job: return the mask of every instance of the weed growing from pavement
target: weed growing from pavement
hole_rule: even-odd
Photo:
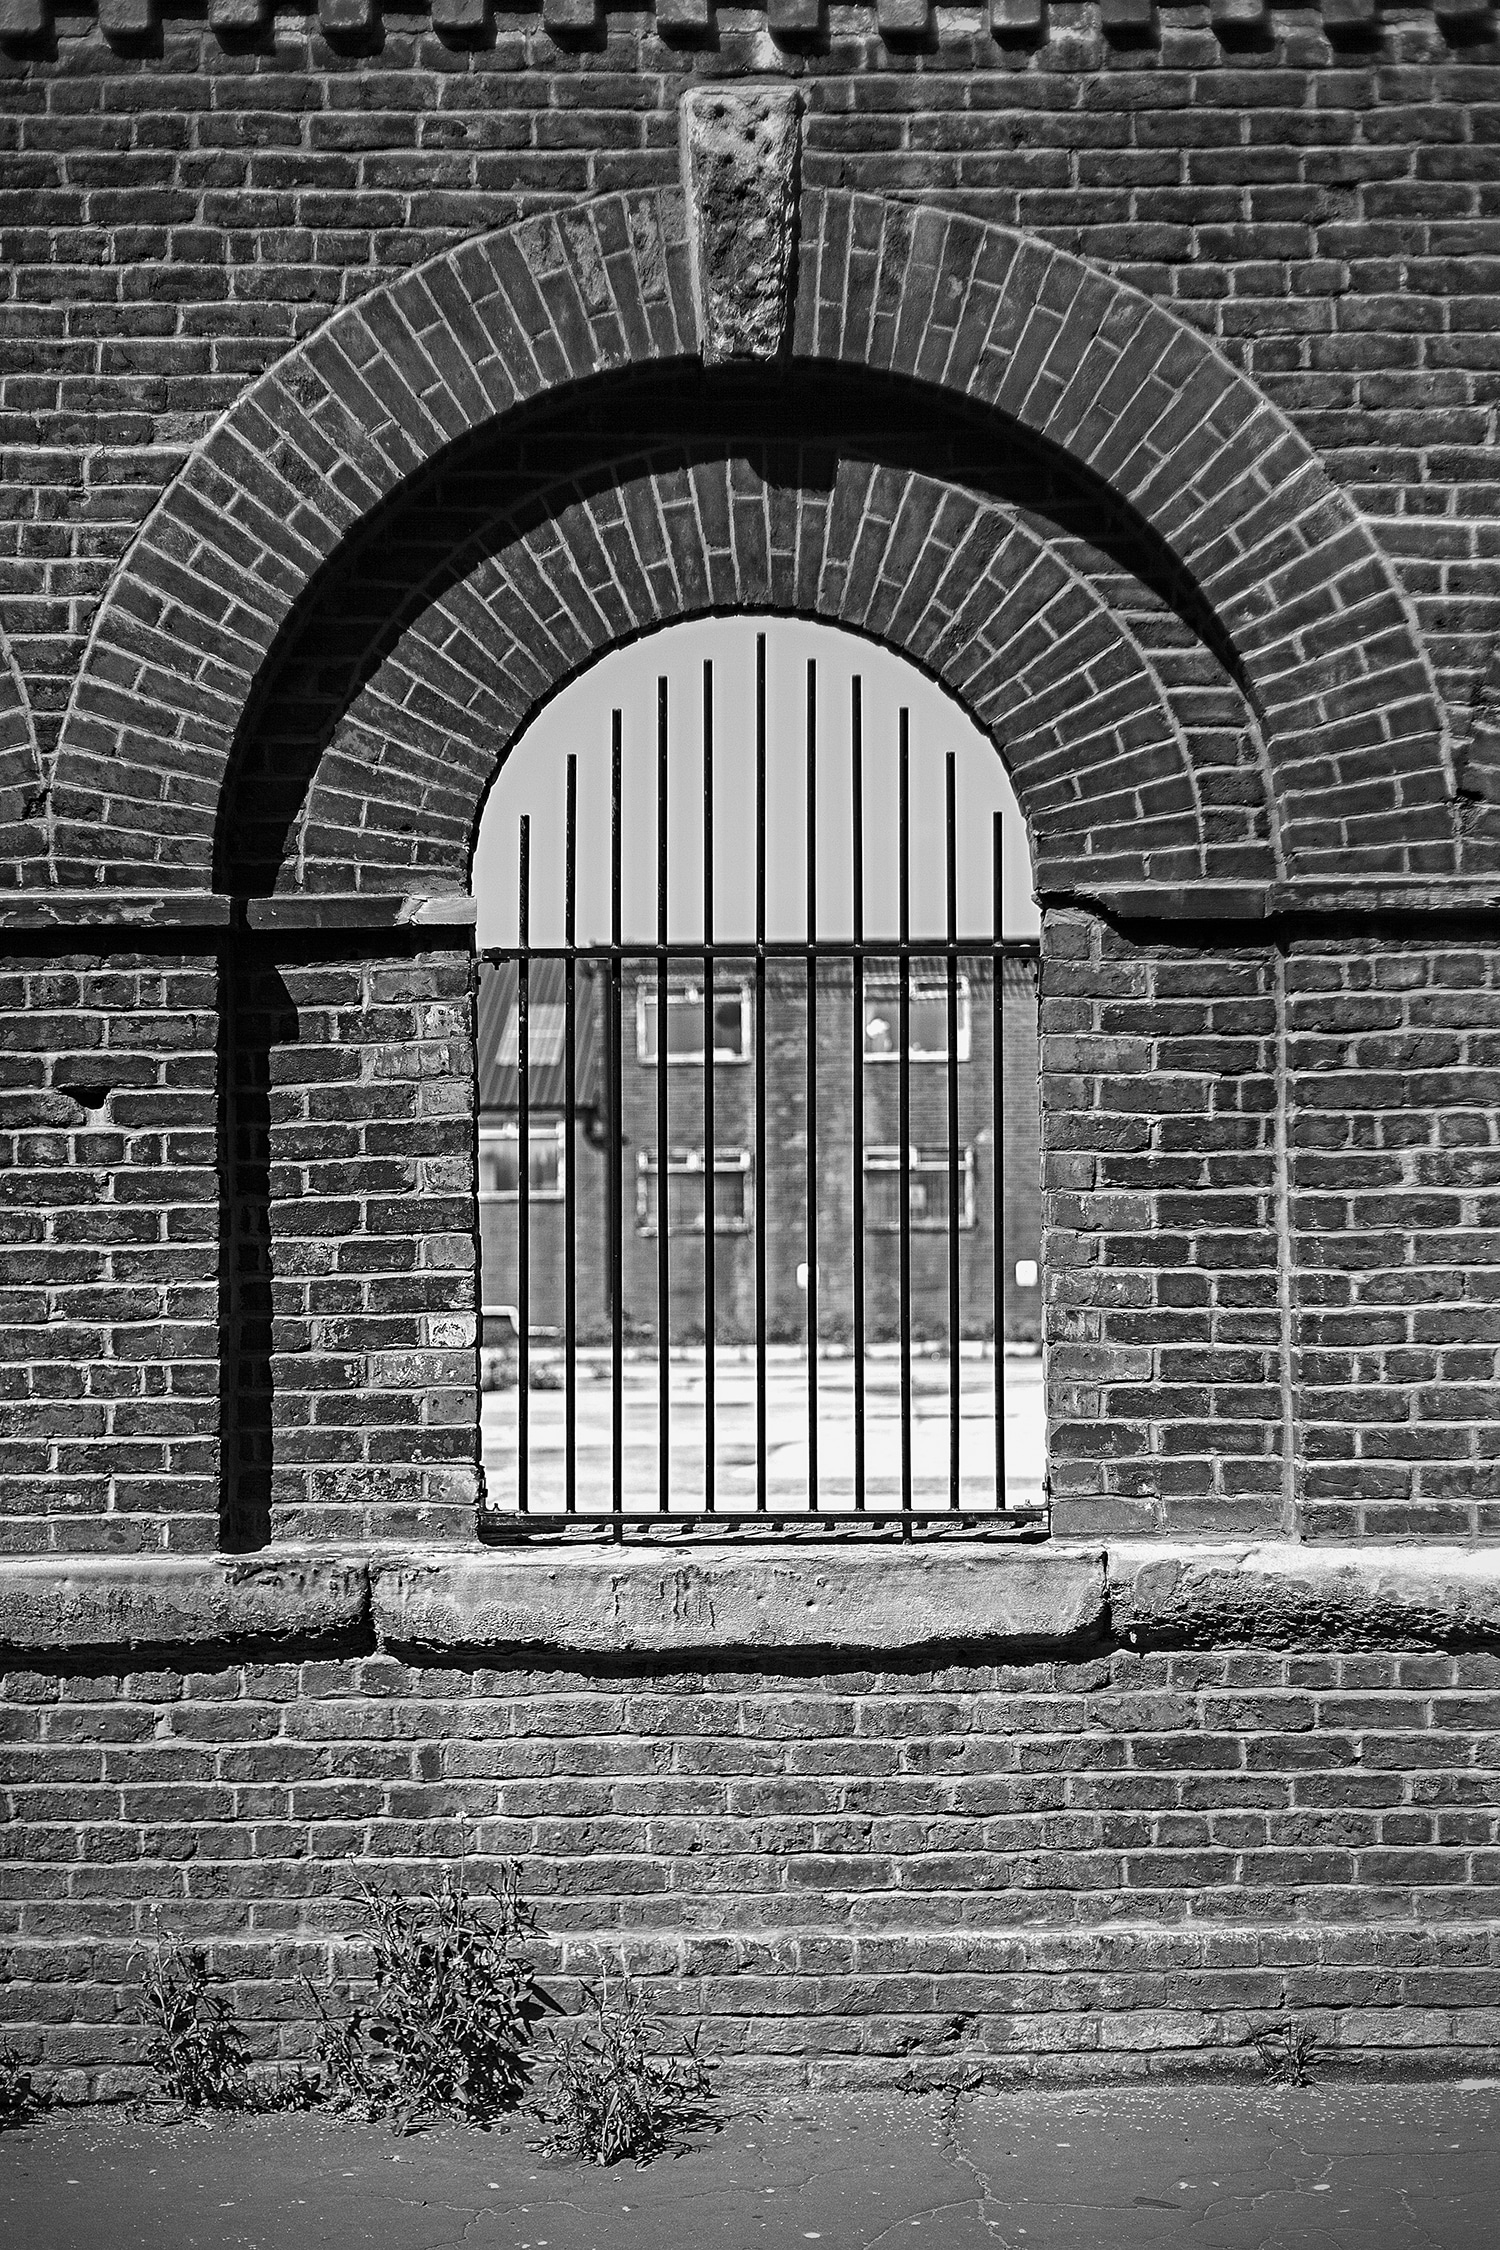
[[[164,1930],[150,1946],[138,2004],[138,2017],[153,2030],[146,2057],[166,2098],[194,2111],[264,2111],[311,2106],[317,2088],[299,2071],[255,2078],[247,2067],[243,2037],[233,2015],[230,1997],[211,1971],[203,1950]]]
[[[585,1993],[589,2010],[583,2030],[556,2038],[544,2090],[535,2107],[546,2136],[540,2145],[549,2152],[606,2165],[627,2157],[642,2165],[654,2156],[682,2146],[689,2132],[710,2122],[711,2070],[699,2056],[697,2031],[679,2054],[656,2052],[663,2034],[649,2008],[626,1982],[620,2001],[611,2004],[607,1987]]]
[[[23,2124],[35,2115],[43,2105],[43,2099],[36,2091],[29,2071],[16,2051],[9,2043],[0,2042],[0,2131]]]
[[[537,1928],[514,1862],[502,1864],[493,1888],[476,1895],[461,1862],[427,1889],[407,1893],[386,1882],[360,1879],[352,1899],[360,1924],[345,1940],[368,1955],[370,1970],[334,2012],[310,1977],[300,1981],[318,2020],[316,2077],[302,2070],[252,2075],[229,1991],[213,1974],[204,1951],[163,1930],[149,1948],[136,2011],[152,2033],[147,2055],[164,2096],[192,2112],[305,2108],[321,2103],[412,2131],[439,2118],[486,2125],[517,2109],[531,2089],[537,2024],[548,2006],[525,1951]],[[665,2029],[627,1980],[618,1991],[585,1989],[584,2022],[551,2042],[543,2088],[531,2103],[549,2152],[605,2165],[628,2157],[642,2165],[712,2122],[711,2068],[700,2055],[698,2033],[672,2051]],[[0,2046],[0,2124],[12,2122],[30,2096],[30,2082],[8,2050]]]
[[[1312,2083],[1311,2067],[1319,2045],[1316,2035],[1310,2027],[1293,2017],[1258,2035],[1255,2040],[1267,2082],[1272,2084],[1306,2086]]]
[[[456,1871],[445,1870],[436,1888],[408,1895],[387,1884],[361,1880],[355,1897],[362,1925],[347,1941],[367,1948],[372,1958],[372,1994],[336,2019],[310,1980],[303,1981],[322,2021],[317,2045],[326,2099],[411,2131],[435,2116],[485,2123],[515,2107],[527,2090],[536,2022],[544,2005],[523,1948],[535,1929],[535,1917],[520,1893],[518,1868],[504,1864],[494,1889],[481,1899],[469,1890],[462,1863]]]

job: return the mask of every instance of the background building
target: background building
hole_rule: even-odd
[[[720,966],[714,998],[716,1333],[721,1344],[754,1342],[756,1198],[763,1200],[770,1337],[797,1341],[806,1327],[806,971],[773,962],[767,972],[765,1165],[756,1167],[754,977]],[[563,1326],[564,1172],[573,1163],[577,1214],[576,1319],[581,1340],[599,1340],[609,1332],[610,1151],[606,976],[587,964],[576,971],[576,1119],[570,1149],[563,1110],[564,964],[549,957],[532,964],[530,1002],[530,1295],[532,1326],[557,1331]],[[518,1097],[515,964],[484,964],[476,999],[481,1267],[487,1341],[498,1340],[517,1301]],[[1004,959],[1005,1119],[1003,1272],[1006,1339],[1038,1341],[1041,1327],[1041,1194],[1035,948],[1014,947]],[[929,962],[914,977],[910,1047],[912,1335],[946,1339],[948,1315],[947,997],[941,961]],[[847,1345],[853,1334],[853,986],[850,971],[825,965],[819,988],[816,1166],[820,1248],[819,1337]],[[705,1318],[704,1232],[707,1197],[702,983],[674,972],[668,996],[670,1321],[675,1342],[702,1341]],[[995,1201],[992,966],[976,956],[958,978],[960,1269],[963,1337],[993,1338]],[[632,1337],[656,1335],[658,1283],[657,1000],[655,973],[630,966],[623,980],[621,1090],[624,1314]],[[870,1343],[899,1335],[898,1236],[900,1207],[897,984],[877,960],[867,972],[863,997],[865,1320]]]

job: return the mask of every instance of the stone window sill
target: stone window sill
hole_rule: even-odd
[[[358,1551],[294,1547],[235,1557],[17,1557],[0,1561],[0,1660],[60,1663],[276,1650],[395,1654],[467,1660],[773,1657],[800,1653],[881,1658],[928,1651],[1042,1654],[1107,1642],[1129,1646],[1453,1646],[1500,1641],[1500,1548],[1199,1545],[1165,1541],[1100,1548],[999,1549],[979,1542],[914,1553],[803,1544],[794,1553],[502,1552],[385,1546]]]

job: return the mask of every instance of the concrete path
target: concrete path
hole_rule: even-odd
[[[1096,2250],[1490,2250],[1500,2239],[1500,2087],[1271,2088],[980,2095],[954,2104],[888,2095],[799,2100],[735,2118],[687,2154],[639,2170],[562,2165],[527,2148],[524,2125],[499,2134],[445,2130],[415,2139],[317,2117],[163,2126],[101,2111],[51,2119],[0,2140],[0,2243],[23,2250],[433,2250],[795,2250]]]
[[[726,1515],[754,1510],[756,1494],[756,1372],[753,1352],[722,1346],[716,1354],[716,1503]],[[767,1354],[767,1470],[769,1505],[794,1511],[806,1508],[809,1458],[806,1364],[801,1350],[774,1345]],[[1013,1350],[1003,1358],[1006,1505],[1014,1510],[1041,1506],[1045,1463],[1045,1408],[1040,1357]],[[944,1508],[950,1492],[949,1360],[923,1351],[913,1364],[913,1493],[919,1507]],[[994,1360],[988,1349],[966,1346],[960,1361],[960,1474],[965,1507],[987,1512],[995,1503]],[[609,1353],[591,1347],[577,1354],[577,1474],[581,1509],[606,1513],[611,1499],[612,1389]],[[851,1356],[827,1353],[819,1361],[819,1492],[822,1511],[835,1514],[852,1508],[854,1493],[854,1376]],[[881,1346],[868,1355],[866,1371],[866,1498],[871,1511],[900,1506],[900,1365],[895,1349]],[[631,1355],[623,1369],[623,1451],[627,1509],[654,1513],[658,1499],[658,1388],[655,1356]],[[671,1487],[688,1509],[701,1505],[705,1481],[705,1356],[702,1348],[673,1350],[671,1361]],[[539,1375],[557,1388],[533,1389],[529,1396],[529,1506],[534,1513],[561,1510],[564,1489],[565,1417],[560,1354],[537,1344],[533,1357]],[[482,1422],[486,1476],[493,1504],[503,1512],[516,1505],[519,1395],[513,1389],[484,1394]]]

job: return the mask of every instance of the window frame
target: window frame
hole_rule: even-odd
[[[748,1067],[753,1063],[751,986],[749,980],[737,975],[714,979],[715,1007],[721,997],[738,998],[740,1006],[741,1043],[738,1052],[715,1044],[713,1055],[714,1068]],[[667,1068],[685,1066],[705,1067],[701,1038],[701,1013],[703,1001],[703,979],[668,986],[667,1000],[669,1012],[676,1006],[696,1008],[700,1030],[699,1043],[695,1049],[667,1053]],[[658,1029],[657,1053],[646,1053],[646,1028],[648,1011],[657,1012],[657,990],[653,979],[641,978],[636,985],[636,1062],[642,1069],[657,1069],[661,1038]]]
[[[899,1066],[901,1059],[899,1044],[894,1042],[888,1051],[871,1053],[868,1043],[870,1005],[884,992],[889,992],[892,1012],[899,1010],[900,978],[866,971],[862,984],[861,1049],[865,1067]],[[968,972],[960,970],[955,979],[958,1020],[958,1065],[969,1064],[972,1054],[972,994]],[[946,1011],[947,976],[912,976],[908,983],[909,998],[940,1001]],[[908,1039],[907,1057],[908,1065],[947,1064],[946,1012],[942,1048],[917,1047]]]
[[[898,1207],[893,1220],[871,1219],[868,1186],[870,1174],[899,1178],[902,1169],[900,1144],[875,1144],[864,1149],[865,1233],[895,1237],[902,1231]],[[974,1146],[971,1142],[960,1147],[961,1204],[958,1223],[960,1232],[973,1232],[977,1225]],[[924,1149],[913,1143],[909,1149],[908,1201],[911,1182],[924,1175],[942,1177],[946,1187],[949,1171],[948,1149]],[[907,1212],[910,1233],[947,1234],[950,1221],[946,1210],[938,1219]]]
[[[477,1187],[477,1200],[481,1205],[518,1204],[520,1200],[519,1175],[519,1154],[520,1132],[518,1119],[499,1124],[481,1123],[478,1129],[479,1177]],[[559,1204],[565,1199],[568,1157],[566,1121],[562,1118],[533,1118],[528,1120],[528,1145],[552,1136],[557,1152],[556,1185],[548,1188],[528,1187],[528,1204]],[[481,1165],[486,1140],[515,1142],[518,1150],[517,1187],[513,1189],[485,1187]]]
[[[753,1158],[750,1149],[715,1149],[714,1181],[722,1174],[740,1177],[743,1183],[739,1218],[720,1222],[715,1201],[714,1237],[748,1235],[754,1226]],[[656,1151],[641,1150],[637,1154],[635,1232],[639,1238],[659,1239],[660,1183]],[[667,1177],[708,1177],[703,1150],[674,1149],[668,1152]],[[669,1209],[668,1238],[707,1239],[708,1193],[703,1198],[704,1221],[691,1227],[671,1226]],[[657,1220],[648,1223],[648,1180],[657,1180]]]

